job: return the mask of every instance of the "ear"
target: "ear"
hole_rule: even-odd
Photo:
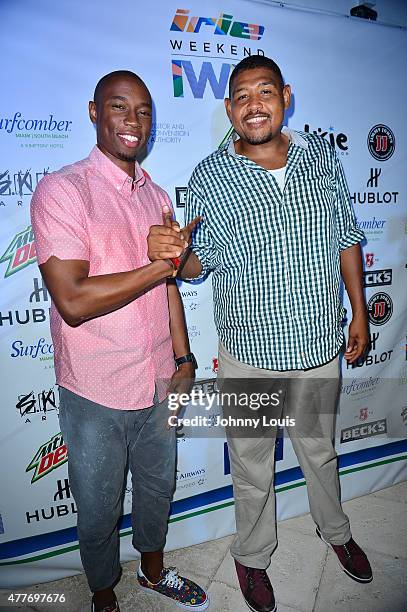
[[[95,125],[96,125],[97,117],[96,103],[94,101],[90,101],[89,104],[88,109],[89,107],[89,115],[91,122]]]
[[[290,85],[285,85],[283,89],[283,93],[284,105],[285,110],[286,110],[290,107],[291,101],[291,89]]]
[[[225,98],[224,103],[227,115],[230,121],[231,122],[232,122],[231,105],[231,101],[229,98]]]

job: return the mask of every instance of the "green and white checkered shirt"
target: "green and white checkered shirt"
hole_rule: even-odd
[[[341,163],[329,143],[316,135],[282,128],[290,140],[283,193],[270,172],[235,151],[232,137],[219,149],[203,160],[195,169],[189,182],[185,212],[185,223],[202,214],[203,220],[194,232],[192,247],[202,265],[202,277],[212,271],[215,322],[221,342],[235,358],[256,367],[275,370],[305,369],[322,365],[335,357],[343,342],[343,308],[340,301],[340,252],[364,239],[364,234],[358,229]]]

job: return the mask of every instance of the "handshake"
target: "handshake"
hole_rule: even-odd
[[[175,277],[180,269],[185,263],[189,253],[189,247],[191,243],[191,234],[197,224],[201,221],[202,217],[198,216],[182,229],[177,222],[173,220],[172,213],[168,205],[164,205],[162,209],[163,215],[163,225],[157,225],[151,226],[147,239],[148,247],[148,256],[151,262],[159,260],[164,260],[172,267],[173,271],[172,277]]]

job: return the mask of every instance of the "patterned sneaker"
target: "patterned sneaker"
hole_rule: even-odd
[[[156,583],[151,583],[142,572],[141,567],[139,567],[137,573],[137,578],[142,590],[159,595],[165,596],[173,600],[176,605],[187,610],[196,610],[200,611],[208,609],[209,604],[209,598],[203,589],[191,580],[179,575],[175,567],[163,568],[160,575],[160,580]]]
[[[318,526],[317,525],[316,532],[319,538],[332,548],[337,557],[344,572],[354,580],[361,583],[371,582],[373,578],[372,570],[366,554],[364,552],[356,543],[352,537],[345,545],[335,545],[331,544],[324,539]]]

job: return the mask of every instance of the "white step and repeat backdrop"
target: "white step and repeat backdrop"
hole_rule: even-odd
[[[334,146],[345,168],[358,221],[368,238],[364,248],[366,293],[371,321],[371,350],[369,356],[350,369],[343,365],[343,385],[337,425],[337,445],[344,500],[407,479],[406,244],[407,240],[405,83],[406,31],[359,20],[298,11],[245,0],[197,2],[156,1],[153,8],[126,0],[117,5],[105,1],[57,3],[47,0],[11,2],[1,3],[1,55],[6,59],[0,109],[0,341],[2,386],[0,516],[0,586],[20,586],[70,575],[81,570],[76,533],[76,510],[67,479],[67,453],[58,426],[58,392],[54,381],[53,348],[48,327],[50,298],[38,272],[28,207],[35,186],[45,174],[88,155],[96,137],[87,115],[87,103],[99,78],[111,70],[125,68],[139,73],[151,89],[155,107],[154,126],[150,142],[150,153],[142,166],[170,195],[181,224],[187,182],[194,166],[221,143],[230,127],[224,111],[223,100],[231,67],[246,55],[258,53],[272,57],[281,65],[286,81],[292,85],[294,100],[286,121],[290,127],[319,134]],[[233,502],[227,447],[219,435],[195,438],[182,426],[178,431],[178,483],[170,520],[168,546],[170,550],[234,532]],[[211,280],[198,284],[180,284],[191,342],[199,363],[198,378],[205,380],[196,387],[213,394],[217,363],[217,340],[212,317]],[[286,438],[278,444],[276,485],[280,520],[308,511],[305,483],[289,443]],[[125,496],[121,528],[122,560],[134,558],[130,534],[131,482]]]

